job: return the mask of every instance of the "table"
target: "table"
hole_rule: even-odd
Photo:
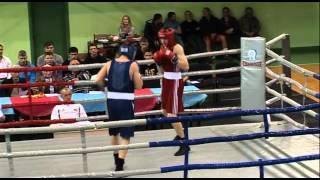
[[[96,112],[102,112],[106,110],[106,103],[105,101],[106,97],[104,92],[98,91],[92,91],[88,93],[75,93],[71,96],[73,101],[80,101],[89,100],[89,102],[81,103],[84,107],[87,113]],[[157,98],[153,98],[141,99],[135,100],[135,112],[140,112],[152,110],[155,107],[156,103],[160,102],[160,97],[155,97]],[[208,97],[206,94],[196,94],[194,95],[184,95],[183,98],[185,108],[191,107],[195,105],[203,103]],[[135,91],[135,95],[143,95],[160,94],[162,88],[148,88]],[[41,99],[42,98],[36,98],[39,99],[34,102],[43,102],[47,100],[52,102],[56,101],[57,102],[59,101],[58,94],[54,94]],[[2,97],[0,100],[0,104],[10,104],[17,103],[17,100],[19,97],[10,98],[6,97]],[[45,108],[42,113],[35,113],[34,116],[37,117],[39,115],[50,115],[54,105],[53,106],[44,105],[40,108]],[[200,90],[194,86],[185,86],[184,92],[194,91],[195,90]],[[14,110],[11,108],[7,109],[3,109],[3,113],[7,115],[14,114]],[[24,98],[24,100],[18,103],[24,102],[28,100],[28,98]],[[18,108],[14,108],[20,112],[23,112]],[[25,113],[29,114],[29,111],[22,111]],[[37,112],[36,109],[39,109],[39,107],[34,110],[34,112]],[[25,107],[25,109],[29,109],[29,107]]]

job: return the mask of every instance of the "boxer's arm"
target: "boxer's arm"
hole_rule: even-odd
[[[189,64],[187,59],[185,55],[183,47],[181,45],[177,44],[174,48],[173,51],[176,55],[178,59],[178,63],[177,64],[180,69],[184,71],[188,71],[189,69]]]
[[[131,64],[132,76],[132,81],[133,79],[135,89],[142,89],[143,85],[143,81],[141,77],[141,75],[139,71],[139,67],[137,63],[135,62]]]
[[[106,77],[108,74],[109,69],[110,67],[111,61],[110,61],[106,63],[105,63],[103,67],[100,70],[97,75],[95,80],[96,84],[100,87],[104,87],[104,81]]]

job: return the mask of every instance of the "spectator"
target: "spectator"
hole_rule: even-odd
[[[53,59],[56,65],[62,65],[63,61],[63,60],[62,56],[55,53],[54,52],[55,49],[54,46],[53,42],[49,42],[51,41],[44,43],[44,54],[38,57],[37,62],[37,66],[39,67],[45,65],[44,58],[45,60],[45,54],[48,53],[52,53],[53,55]]]
[[[159,74],[159,71],[157,65],[154,63],[150,64],[145,64],[139,65],[140,74],[144,76],[154,76]],[[143,86],[143,88],[160,88],[160,79],[153,79],[155,80],[150,80],[144,81]],[[145,51],[144,55],[144,59],[146,60],[153,59],[153,54],[152,50],[149,49]]]
[[[214,16],[210,8],[207,7],[202,9],[204,10],[202,11],[203,15],[199,22],[200,24],[200,31],[205,43],[207,51],[209,52],[213,50],[211,49],[214,42],[218,42],[222,44],[222,48],[225,50],[228,48],[225,36],[222,34],[221,27],[221,21]]]
[[[129,36],[133,36],[134,34],[134,25],[133,27],[132,22],[129,16],[128,15],[124,15],[122,18],[119,29],[119,34],[120,38],[125,39]]]
[[[71,47],[70,46],[69,51],[68,59],[64,61],[62,65],[69,65],[71,60],[80,58],[78,57],[79,53],[78,52],[78,48],[76,47]]]
[[[5,116],[2,111],[2,106],[0,103],[0,122],[4,122],[6,118],[5,117]]]
[[[151,48],[155,50],[159,49],[160,47],[160,43],[158,38],[158,34],[159,30],[163,27],[163,18],[161,14],[158,13],[154,14],[154,15],[152,20],[147,20],[144,29],[144,38],[145,36],[148,40]]]
[[[136,58],[134,59],[140,60],[144,59],[144,54],[150,47],[148,39],[144,37],[143,36],[139,42],[139,45],[137,49],[137,50]]]
[[[221,18],[222,24],[222,29],[227,41],[228,47],[230,49],[235,49],[240,47],[240,37],[241,33],[240,30],[239,23],[236,18],[232,16],[230,9],[228,7],[224,7],[223,10],[223,17]]]
[[[53,71],[41,71],[38,77],[37,78],[37,82],[47,82],[49,83],[57,81],[58,78],[55,76],[54,75]],[[59,87],[52,85],[48,85],[50,86],[36,88],[32,88],[36,91],[40,91],[38,92],[46,94],[51,94],[58,93],[60,88],[61,87]],[[52,67],[51,65],[47,64],[43,66],[41,67]]]
[[[44,64],[46,65],[55,66],[57,65],[55,61],[54,60],[54,54],[50,52],[46,52],[48,53],[45,53],[44,60]],[[63,72],[61,71],[54,71],[52,72],[55,79],[61,79],[63,76]]]
[[[67,82],[70,81],[88,80],[92,79],[91,78],[91,75],[89,71],[72,71],[67,73],[66,73],[63,78],[63,80]],[[69,89],[71,89],[73,93],[77,93],[75,92],[82,93],[89,93],[90,90],[92,90],[91,86],[76,86],[68,85]],[[71,60],[69,65],[78,65],[81,63],[76,59],[72,59],[74,60]]]
[[[51,116],[51,120],[64,119],[87,118],[87,115],[84,109],[84,107],[80,104],[63,104],[61,105],[56,105],[53,109]],[[61,88],[60,95],[61,97],[64,102],[71,102],[72,92],[69,88],[63,88],[62,90]]]
[[[86,58],[82,64],[88,64],[101,63],[105,63],[106,61],[106,59],[98,54],[98,49],[96,44],[90,44],[89,49],[89,50],[88,54]],[[94,75],[98,73],[99,71],[99,69],[90,69],[89,71],[91,75]]]
[[[21,67],[26,67],[30,68],[35,67],[29,60],[28,62],[28,57],[26,51],[24,50],[20,50],[18,53],[18,65]],[[36,72],[27,72],[28,81],[33,82],[37,81],[36,80]],[[25,74],[24,72],[20,72],[19,74],[19,78],[24,79],[26,79]]]
[[[175,12],[170,12],[167,14],[167,18],[164,23],[163,27],[166,28],[171,28],[175,30],[176,34],[176,39],[177,43],[181,44],[183,47],[183,42],[181,36],[182,33],[181,28],[179,23],[176,19],[176,15]]]
[[[27,94],[27,88],[7,88],[3,90],[5,92],[3,97],[11,97],[22,96]],[[10,76],[10,78],[5,79],[3,82],[3,84],[13,84],[22,83],[26,83],[26,79],[25,78],[21,78],[20,73],[12,72]],[[13,68],[21,68],[21,66],[19,65],[13,65]]]
[[[13,65],[12,64],[11,60],[7,57],[3,55],[4,47],[1,43],[0,45],[0,69],[9,68]],[[0,73],[0,84],[2,84],[5,79],[10,78],[10,73]],[[5,97],[5,93],[6,95],[5,89],[0,89],[0,97]]]
[[[191,54],[204,52],[204,44],[202,38],[201,40],[200,31],[200,25],[193,17],[193,13],[190,11],[188,10],[184,12],[184,14],[185,20],[181,23],[182,37],[185,47],[184,46],[186,55],[187,54]]]
[[[260,29],[261,29],[259,20],[258,19],[254,14],[254,12],[252,8],[251,7],[247,7],[246,9],[245,7],[245,13],[240,19],[240,28],[242,32],[242,36],[247,37],[254,37],[259,36]]]

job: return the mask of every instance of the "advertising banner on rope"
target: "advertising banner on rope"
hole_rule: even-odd
[[[241,40],[241,110],[252,109],[262,109],[266,107],[265,103],[266,99],[265,82],[265,38],[260,37],[248,38],[242,37]],[[263,115],[256,115],[254,116],[243,116],[242,119],[250,121],[263,121]]]

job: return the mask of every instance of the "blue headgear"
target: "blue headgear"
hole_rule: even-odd
[[[119,48],[119,53],[120,55],[124,55],[128,57],[129,59],[133,61],[134,59],[135,61],[135,59],[137,48],[133,45],[122,44]]]

